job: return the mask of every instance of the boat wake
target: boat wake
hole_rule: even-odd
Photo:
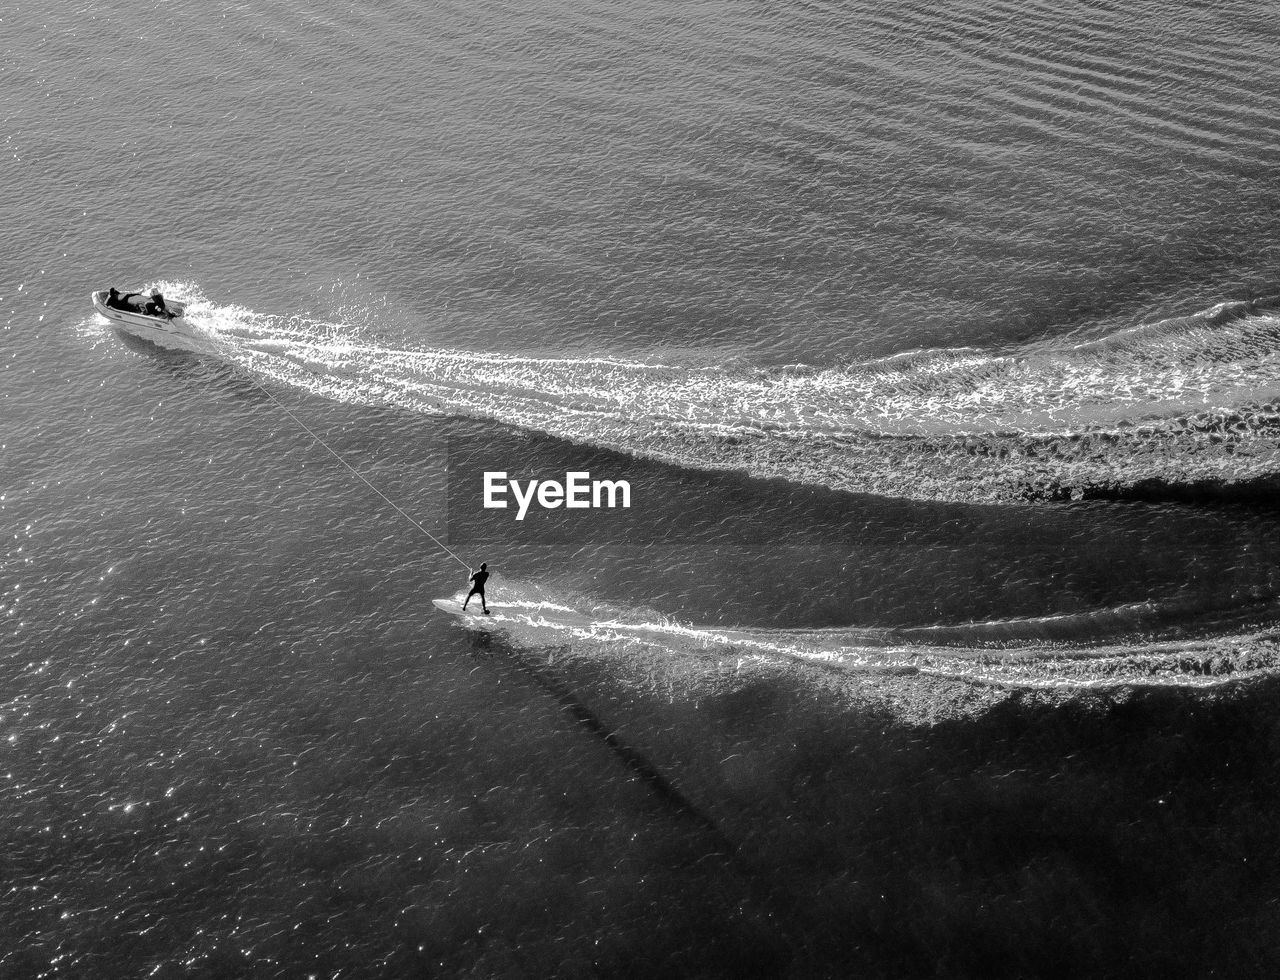
[[[931,500],[980,502],[1115,497],[1262,497],[1280,484],[1280,297],[1228,304],[1083,343],[1033,346],[997,353],[966,349],[922,351],[835,368],[712,366],[596,358],[546,358],[382,346],[343,324],[277,316],[210,302],[190,285],[163,283],[164,290],[187,300],[194,347],[212,343],[221,355],[261,375],[339,401],[485,419],[686,467],[733,470],[852,492]]]
[[[1153,640],[1138,635],[1101,644],[1055,641],[1046,637],[1046,630],[1079,637],[1081,622],[1092,618],[1142,625],[1181,611],[1152,604],[1063,617],[970,624],[945,630],[850,628],[810,629],[741,629],[689,626],[647,609],[625,609],[597,602],[552,597],[531,582],[501,581],[502,604],[491,604],[492,616],[457,619],[463,628],[504,631],[520,650],[556,649],[562,658],[601,659],[633,669],[648,662],[645,653],[658,655],[666,675],[687,664],[697,677],[715,676],[707,661],[734,674],[781,669],[790,664],[819,666],[845,686],[896,678],[922,678],[1010,690],[1109,690],[1128,687],[1174,686],[1203,688],[1244,682],[1280,673],[1280,630],[1247,628],[1223,635]],[[1280,602],[1274,598],[1258,603],[1257,619],[1273,621]]]

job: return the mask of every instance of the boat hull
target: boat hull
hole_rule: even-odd
[[[191,337],[184,320],[185,307],[178,303],[168,303],[172,316],[153,316],[137,311],[108,306],[106,302],[107,291],[96,291],[91,294],[91,301],[96,311],[114,325],[138,337],[161,343],[168,341],[177,342]]]

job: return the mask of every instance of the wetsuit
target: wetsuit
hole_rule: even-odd
[[[487,607],[485,599],[484,586],[490,574],[486,570],[482,569],[473,574],[469,579],[474,583],[464,602],[463,607],[464,611],[471,597],[478,594],[481,600],[483,610],[487,613]]]

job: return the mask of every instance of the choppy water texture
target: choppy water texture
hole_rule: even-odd
[[[1275,973],[1278,606],[1279,78],[1275,13],[1261,4],[387,4],[329,7],[113,3],[17,6],[0,13],[0,112],[6,191],[0,203],[0,633],[0,975],[9,976],[1153,975]],[[485,459],[526,477],[627,470],[645,507],[588,536],[565,510],[537,515],[539,539],[501,515],[458,510],[452,467]],[[186,338],[157,345],[118,334],[88,309],[89,290],[159,284],[191,304]],[[494,564],[493,617],[459,622],[427,601],[459,592],[463,570],[300,428],[301,423],[467,561]]]

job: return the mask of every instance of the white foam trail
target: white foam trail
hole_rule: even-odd
[[[840,489],[929,499],[974,500],[1083,495],[1095,488],[1150,483],[1241,482],[1280,470],[1274,438],[1251,430],[1277,423],[1267,403],[1280,400],[1280,317],[1219,310],[1057,349],[1030,349],[997,356],[970,350],[919,352],[842,368],[737,369],[599,358],[538,358],[448,350],[387,348],[350,333],[342,324],[264,315],[236,306],[219,306],[188,292],[188,323],[218,345],[221,355],[261,374],[335,400],[486,419],[685,466],[735,469]]]
[[[1087,646],[1041,642],[995,646],[955,646],[902,640],[902,631],[867,629],[741,629],[684,625],[647,610],[625,610],[598,603],[548,600],[544,591],[530,583],[502,580],[493,593],[504,596],[489,618],[458,619],[459,624],[472,629],[503,630],[522,648],[571,644],[579,656],[591,656],[593,650],[610,657],[640,649],[658,653],[674,664],[692,657],[712,656],[739,669],[751,663],[762,665],[787,661],[823,666],[848,677],[925,677],[1005,688],[1052,689],[1087,689],[1158,686],[1208,687],[1280,674],[1280,634],[1273,631],[1248,631],[1224,636],[1159,642],[1119,642]],[[975,635],[1006,623],[969,626]],[[1124,616],[1128,606],[1113,612]]]

